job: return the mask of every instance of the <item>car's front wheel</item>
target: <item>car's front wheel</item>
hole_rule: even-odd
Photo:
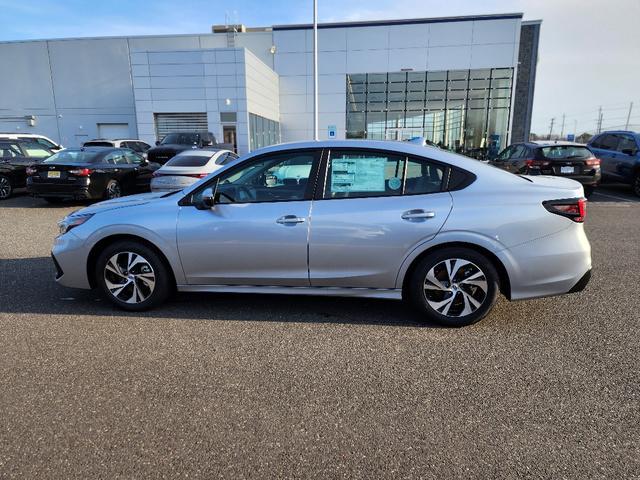
[[[483,255],[471,249],[454,247],[436,251],[423,259],[416,267],[411,275],[408,292],[411,302],[427,320],[446,326],[460,327],[472,324],[484,318],[496,303],[499,286],[499,276],[493,264]]]
[[[640,197],[640,171],[638,172],[637,172],[633,180],[632,187],[633,192],[636,196]]]
[[[140,311],[152,308],[164,302],[172,291],[172,278],[168,269],[159,254],[152,249],[143,244],[132,241],[121,241],[113,244],[104,249],[98,257],[95,270],[96,282],[104,295],[117,306],[123,309],[133,311]]]
[[[13,189],[10,179],[6,176],[0,174],[0,201],[8,198],[12,195]]]

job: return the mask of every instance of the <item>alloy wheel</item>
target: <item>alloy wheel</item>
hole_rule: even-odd
[[[486,300],[488,291],[488,284],[486,275],[477,265],[467,260],[458,258],[453,258],[441,261],[431,268],[426,275],[423,288],[426,300],[430,307],[440,314],[450,317],[464,317],[478,310]]]
[[[4,199],[8,198],[11,194],[12,189],[11,185],[9,181],[6,177],[2,176],[0,176],[0,199]]]
[[[120,185],[116,182],[111,182],[107,187],[107,195],[108,199],[113,199],[118,198],[121,196],[121,192]]]
[[[127,251],[117,253],[110,257],[104,268],[104,278],[106,286],[111,295],[120,301],[131,304],[136,304],[141,303],[148,299],[153,293],[156,285],[156,277],[152,266],[143,256],[137,253]]]

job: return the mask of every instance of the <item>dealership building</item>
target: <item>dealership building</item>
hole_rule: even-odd
[[[274,143],[313,139],[313,31],[311,25],[285,25],[251,28],[240,25],[214,26],[209,34],[85,38],[0,42],[0,61],[7,67],[0,79],[0,132],[40,133],[71,147],[93,138],[139,138],[152,144],[170,131],[209,130],[222,142],[234,143],[241,154]],[[512,14],[319,24],[318,29],[319,138],[404,139],[420,135],[446,148],[467,153],[485,149],[496,150],[512,142],[527,139],[529,135],[541,21],[522,21],[522,14]]]

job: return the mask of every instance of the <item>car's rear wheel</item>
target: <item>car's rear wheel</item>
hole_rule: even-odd
[[[104,249],[96,261],[96,283],[108,299],[117,306],[123,309],[133,311],[140,311],[152,308],[164,302],[168,297],[172,289],[172,278],[168,269],[159,254],[152,249],[143,244],[131,241],[121,241],[113,244]]]
[[[0,174],[0,201],[8,198],[12,195],[13,189],[10,179],[6,176]]]
[[[121,187],[118,181],[114,180],[110,180],[107,185],[105,191],[104,195],[106,199],[113,199],[118,198],[122,196],[122,192]]]
[[[411,302],[421,312],[425,319],[446,326],[459,327],[472,324],[484,318],[496,303],[499,286],[499,279],[497,271],[489,259],[474,250],[463,248],[453,247],[438,250],[424,258],[415,268],[411,277],[408,291]]]

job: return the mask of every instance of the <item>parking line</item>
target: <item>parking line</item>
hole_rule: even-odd
[[[621,197],[613,195],[601,193],[602,192],[593,192],[594,195],[599,195],[605,197],[623,201],[628,202],[636,202],[636,200],[634,199]]]

